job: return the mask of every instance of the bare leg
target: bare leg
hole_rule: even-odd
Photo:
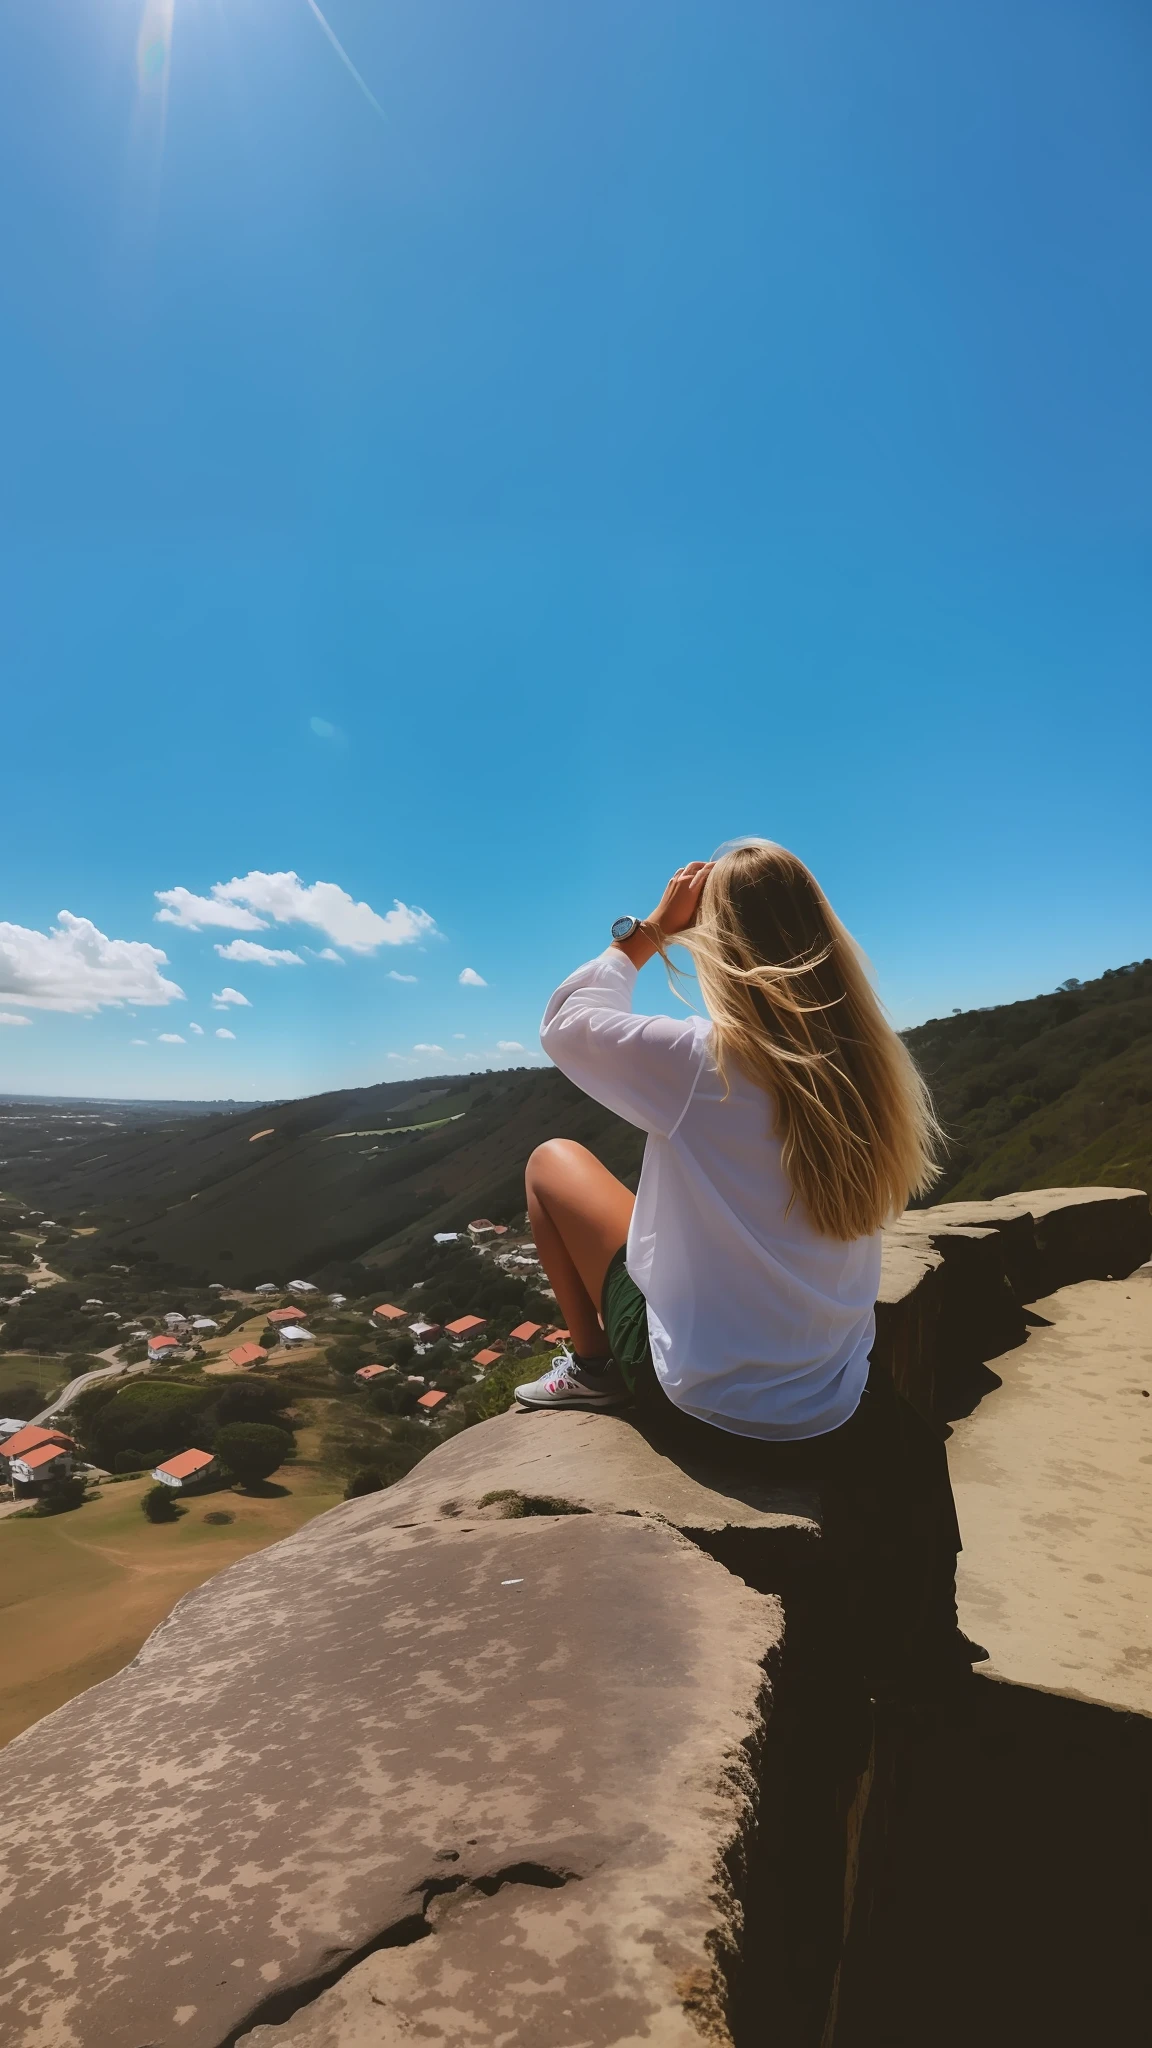
[[[605,1274],[612,1257],[627,1238],[635,1198],[586,1148],[573,1141],[558,1139],[541,1144],[531,1155],[526,1171],[527,1208],[538,1252],[554,1291],[576,1352],[588,1357],[600,1356],[606,1349],[598,1310]]]

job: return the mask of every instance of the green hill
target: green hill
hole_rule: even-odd
[[[155,1263],[159,1275],[239,1284],[336,1274],[354,1260],[380,1272],[400,1272],[433,1230],[458,1228],[480,1213],[507,1219],[523,1209],[523,1166],[533,1147],[547,1137],[568,1136],[588,1145],[614,1172],[634,1184],[642,1147],[641,1135],[590,1101],[551,1068],[391,1083],[225,1113],[190,1114],[184,1105],[121,1117],[115,1105],[0,1103],[0,1185],[63,1225],[48,1241],[53,1262],[78,1273],[110,1262]],[[1152,960],[1025,1001],[930,1021],[904,1035],[932,1086],[951,1143],[946,1173],[932,1199],[989,1195],[1034,1186],[1091,1183],[1152,1187]]]
[[[55,1120],[50,1148],[23,1104],[19,1121],[0,1108],[1,1186],[87,1237],[60,1235],[49,1247],[58,1267],[82,1273],[91,1264],[155,1262],[164,1273],[242,1285],[311,1275],[355,1261],[389,1269],[433,1230],[458,1228],[480,1213],[506,1217],[523,1210],[523,1166],[533,1147],[547,1137],[570,1136],[589,1146],[620,1177],[635,1180],[643,1138],[549,1068],[385,1084],[256,1108],[234,1116],[167,1116],[148,1129],[68,1128]]]
[[[1110,971],[1091,983],[1066,982],[1055,992],[1013,1004],[932,1020],[903,1034],[930,1084],[951,1145],[945,1175],[930,1199],[982,1197],[1041,1186],[1093,1184],[1152,1187],[1152,960]]]

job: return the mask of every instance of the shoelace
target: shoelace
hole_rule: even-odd
[[[558,1393],[567,1391],[578,1376],[578,1369],[574,1355],[567,1347],[563,1347],[554,1359],[546,1383],[548,1391]]]

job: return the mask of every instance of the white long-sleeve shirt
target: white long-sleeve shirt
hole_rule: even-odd
[[[685,1412],[735,1434],[780,1441],[831,1432],[854,1414],[866,1382],[880,1272],[880,1233],[846,1243],[817,1233],[786,1180],[769,1095],[734,1068],[727,1096],[711,1055],[712,1020],[687,1012],[680,1018],[632,1013],[636,970],[618,948],[610,948],[562,982],[548,1004],[541,1029],[542,1048],[564,1074],[596,1100],[648,1134],[626,1253],[627,1271],[645,1297],[653,1363],[665,1394]]]

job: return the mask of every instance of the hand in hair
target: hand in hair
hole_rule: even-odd
[[[694,861],[677,870],[669,882],[656,908],[627,940],[612,942],[638,969],[646,964],[658,950],[656,935],[663,942],[690,928],[696,922],[704,883],[714,863]]]
[[[697,920],[704,883],[714,864],[710,861],[693,861],[678,869],[667,885],[658,905],[646,922],[653,927],[666,939],[692,927]]]

